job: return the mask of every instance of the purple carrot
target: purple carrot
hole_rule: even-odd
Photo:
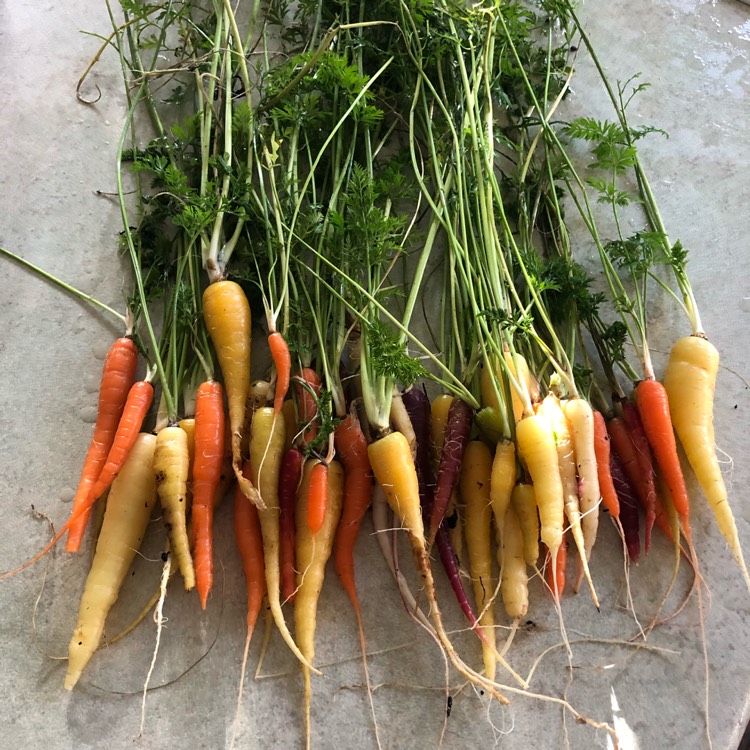
[[[290,448],[283,456],[279,479],[279,523],[280,527],[279,550],[279,560],[282,594],[285,601],[292,601],[296,590],[295,561],[295,510],[296,498],[304,460],[302,453],[295,448]]]
[[[610,452],[610,471],[614,486],[617,493],[620,505],[620,514],[619,519],[621,523],[629,556],[632,562],[637,564],[640,552],[638,504],[635,493],[624,471],[621,461],[613,447]]]
[[[419,484],[419,489],[423,515],[429,517],[429,513],[432,506],[432,497],[434,490],[434,481],[432,469],[431,448],[431,407],[429,399],[424,392],[416,388],[412,388],[402,394],[402,400],[411,421],[416,440],[416,456],[415,463]]]
[[[412,389],[401,395],[402,399],[412,424],[416,439],[417,451],[415,462],[419,484],[420,499],[424,516],[429,518],[433,505],[434,487],[431,454],[432,431],[431,426],[431,408],[429,400],[423,392],[417,389]],[[462,583],[458,563],[450,542],[450,537],[445,527],[440,526],[435,540],[440,558],[459,605],[475,632],[481,637],[484,633],[478,627],[478,621]]]
[[[656,516],[656,495],[654,462],[650,446],[643,427],[640,416],[635,405],[626,399],[622,404],[624,420],[634,446],[640,472],[644,478],[645,496],[635,495],[640,499],[646,513],[645,534],[645,553],[648,554],[650,547],[652,530]]]
[[[469,439],[473,420],[473,410],[467,403],[454,397],[449,410],[446,426],[445,438],[440,458],[434,501],[430,517],[428,547],[433,543],[438,529],[444,519],[451,496],[459,478],[464,452]]]

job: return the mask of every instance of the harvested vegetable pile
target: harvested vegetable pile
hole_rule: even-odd
[[[373,737],[380,746],[377,692],[369,674],[368,623],[358,593],[368,571],[357,565],[357,549],[376,540],[357,537],[368,515],[396,585],[377,594],[402,602],[417,637],[437,645],[446,662],[449,716],[458,679],[486,702],[533,701],[555,704],[592,733],[618,739],[606,716],[591,716],[561,691],[542,695],[531,683],[535,668],[515,665],[513,641],[532,630],[529,607],[553,611],[570,667],[578,638],[566,628],[566,602],[575,591],[591,599],[591,634],[597,614],[625,605],[633,620],[616,645],[649,650],[651,637],[695,600],[702,630],[707,588],[694,544],[710,508],[749,589],[748,572],[714,444],[713,397],[720,357],[704,331],[687,271],[688,251],[669,237],[640,153],[640,139],[661,137],[655,127],[631,125],[631,114],[645,86],[638,78],[612,84],[574,9],[564,0],[467,6],[450,2],[315,2],[234,9],[230,3],[125,4],[110,41],[120,55],[130,108],[118,149],[117,183],[132,289],[124,316],[97,302],[121,321],[123,330],[104,361],[96,423],[68,519],[47,547],[4,578],[41,559],[65,536],[67,552],[78,552],[95,508],[105,508],[70,647],[65,687],[73,690],[103,642],[104,627],[155,512],[163,526],[160,584],[139,594],[154,599],[133,624],[156,608],[156,644],[151,665],[143,664],[145,720],[150,676],[169,633],[163,613],[180,586],[206,610],[216,607],[217,561],[231,541],[214,533],[214,519],[232,491],[235,540],[247,582],[247,620],[229,625],[246,638],[242,666],[226,678],[237,682],[238,705],[226,707],[232,745],[252,707],[242,700],[250,646],[263,610],[301,667],[305,742],[316,736],[312,701],[322,670],[315,653],[319,598],[336,574],[353,607]],[[611,103],[611,118],[563,114],[579,54],[592,59]],[[654,297],[684,314],[686,335],[675,342],[663,374],[655,369],[649,345]],[[654,546],[672,550],[672,565],[655,570],[664,595],[644,612],[633,607],[629,566],[647,566]],[[620,597],[604,598],[596,560],[601,556],[622,558],[624,589]],[[683,466],[694,473],[702,491],[689,498]],[[465,618],[463,632],[447,624],[459,610]],[[605,523],[613,532],[596,544]]]

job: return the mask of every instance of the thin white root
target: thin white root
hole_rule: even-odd
[[[146,678],[143,689],[141,707],[141,717],[138,737],[142,736],[145,723],[146,703],[148,688],[155,666],[160,644],[161,635],[164,624],[166,621],[163,615],[163,608],[167,592],[167,588],[170,576],[171,568],[171,555],[168,555],[163,568],[160,584],[160,594],[154,614],[154,620],[157,626],[156,640],[151,662]]]

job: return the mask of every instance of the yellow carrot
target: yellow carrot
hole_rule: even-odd
[[[511,501],[511,494],[516,481],[516,461],[515,446],[511,440],[502,440],[497,444],[492,465],[490,491],[490,499],[498,533],[502,534],[507,508]]]
[[[448,415],[453,398],[450,394],[441,394],[434,399],[431,404],[432,430],[433,441],[436,458],[436,469],[443,446]]]
[[[533,481],[541,528],[541,538],[550,551],[553,564],[555,566],[562,539],[564,514],[563,488],[559,470],[557,449],[552,428],[548,421],[538,414],[523,418],[517,425],[516,430],[517,450]]]
[[[296,563],[298,570],[298,587],[294,602],[295,632],[299,647],[307,662],[312,664],[314,657],[314,640],[317,618],[317,606],[324,578],[326,564],[331,555],[337,526],[342,510],[344,474],[341,464],[332,460],[328,465],[327,500],[323,524],[315,535],[309,529],[307,504],[310,479],[314,462],[307,460],[299,490],[295,514],[296,518]],[[307,747],[310,745],[310,721],[311,679],[310,670],[303,664]]]
[[[485,443],[478,441],[470,441],[467,446],[463,458],[460,481],[460,490],[465,506],[465,530],[469,569],[473,587],[479,621],[488,642],[483,642],[483,654],[486,676],[494,681],[496,668],[493,595],[495,588],[492,573],[491,529],[492,521],[492,512],[490,502],[490,481],[493,465],[492,453]]]
[[[273,407],[264,407],[257,410],[253,416],[250,446],[250,459],[254,486],[258,488],[263,504],[259,511],[259,516],[263,541],[267,594],[272,616],[284,640],[295,655],[302,663],[311,666],[298,647],[289,631],[281,608],[280,593],[280,540],[278,487],[285,442],[285,427],[284,420],[276,416]]]
[[[583,533],[581,526],[581,514],[578,496],[578,484],[576,476],[576,458],[569,426],[559,400],[554,394],[549,394],[544,400],[538,412],[549,421],[553,433],[558,456],[558,465],[563,490],[564,508],[579,555],[583,570],[589,585],[595,606],[599,607],[598,599],[589,570]]]
[[[533,484],[519,483],[512,490],[511,503],[515,511],[522,532],[524,549],[524,557],[527,565],[535,567],[539,556],[539,520],[536,499]]]
[[[144,536],[155,501],[155,478],[153,465],[156,437],[142,432],[137,438],[120,472],[112,485],[108,498],[103,522],[96,549],[81,601],[77,623],[70,642],[67,674],[65,678],[65,688],[70,691],[79,680],[82,672],[99,645],[108,612],[117,599],[119,591]]]
[[[507,509],[504,521],[504,532],[499,557],[502,570],[501,594],[506,613],[513,618],[520,618],[526,615],[528,608],[528,577],[526,567],[525,543],[519,519],[513,503]]]
[[[188,473],[188,477],[192,478],[193,474],[192,470],[195,452],[195,417],[180,419],[177,425],[187,434],[188,444],[189,466]]]
[[[187,486],[189,459],[187,434],[178,426],[172,426],[161,429],[156,438],[156,446],[153,464],[158,494],[162,510],[163,522],[169,539],[171,551],[183,577],[186,590],[191,590],[195,585],[195,575],[188,537],[186,520]]]
[[[246,405],[250,389],[251,343],[251,315],[248,301],[241,287],[233,281],[222,280],[208,285],[203,296],[203,311],[205,323],[215,349],[223,377],[227,398],[232,441],[233,469],[239,485],[245,495],[260,508],[262,502],[252,483],[242,475],[241,449],[244,429]]]
[[[672,348],[664,376],[664,385],[667,391],[672,423],[700,485],[715,515],[718,527],[725,538],[741,570],[747,585],[750,590],[750,579],[744,560],[734,517],[729,502],[726,488],[716,454],[713,421],[713,405],[716,379],[719,365],[719,353],[708,340],[699,336],[690,336],[679,339]]]
[[[583,398],[573,398],[565,403],[563,410],[569,424],[575,458],[578,481],[578,494],[582,516],[581,522],[586,558],[590,559],[593,546],[596,540],[598,530],[600,493],[596,457],[594,447],[594,418],[591,406]]]
[[[459,673],[474,684],[481,686],[503,703],[508,701],[499,693],[495,683],[472,670],[458,656],[443,626],[441,613],[436,598],[434,583],[424,537],[424,529],[420,507],[418,481],[408,442],[401,433],[393,432],[368,446],[368,455],[374,474],[383,491],[390,506],[408,533],[416,564],[424,585],[436,633],[441,644],[452,663]],[[521,684],[525,684],[501,657],[502,664]]]

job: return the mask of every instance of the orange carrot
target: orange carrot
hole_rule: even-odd
[[[274,330],[268,337],[268,343],[270,351],[276,371],[276,381],[274,399],[274,412],[278,415],[281,410],[290,385],[291,373],[291,357],[288,345],[282,334]]]
[[[304,459],[302,453],[295,448],[289,448],[284,455],[279,476],[279,557],[282,596],[285,601],[293,601],[296,592],[295,549],[295,513],[297,493],[302,473]]]
[[[208,595],[212,587],[213,577],[212,540],[213,515],[216,502],[216,493],[221,476],[224,457],[225,420],[223,406],[223,389],[217,381],[208,381],[201,384],[197,391],[195,425],[195,454],[193,468],[193,490],[192,523],[194,538],[194,560],[196,583],[203,610],[205,609]]]
[[[235,729],[241,713],[243,688],[250,644],[255,626],[261,609],[266,590],[265,568],[262,537],[258,510],[245,496],[238,484],[235,495],[234,510],[234,525],[235,539],[240,556],[246,581],[247,601],[247,630],[242,662],[240,682],[235,720]],[[243,475],[248,481],[252,480],[250,461],[246,461],[243,467]]]
[[[86,502],[86,507],[90,508],[93,504],[109,487],[123,466],[128,454],[138,435],[145,417],[152,402],[154,390],[150,382],[144,380],[134,383],[131,387],[119,422],[113,443],[104,466]]]
[[[689,509],[689,499],[677,451],[676,442],[670,414],[667,392],[663,385],[655,380],[642,380],[636,388],[638,411],[648,440],[672,497],[674,505],[682,521],[686,538],[690,540]]]
[[[303,426],[301,441],[304,447],[314,440],[317,435],[318,427],[316,420],[318,407],[317,400],[321,387],[321,382],[316,372],[310,368],[303,368],[297,375],[297,382],[296,386],[298,409],[298,420]]]
[[[327,502],[328,488],[328,463],[321,461],[317,461],[314,465],[310,476],[307,500],[307,523],[312,534],[316,534],[320,529],[323,523],[325,516]]]
[[[137,361],[137,350],[132,338],[123,337],[116,340],[106,355],[100,385],[97,417],[91,442],[86,455],[77,490],[73,501],[72,514],[74,515],[85,502],[98,477],[112,446],[117,428],[129,391],[134,379]],[[90,511],[79,516],[69,530],[66,547],[67,552],[77,552],[90,516]]]
[[[603,504],[613,518],[619,518],[620,511],[618,497],[613,482],[610,470],[610,438],[604,418],[600,412],[594,410],[594,446],[597,464],[597,471]]]
[[[242,563],[246,582],[247,596],[247,625],[249,634],[251,634],[260,611],[266,588],[265,569],[262,539],[258,512],[254,505],[244,496],[241,489],[237,487],[235,495],[234,514],[234,524],[235,538]],[[247,479],[252,480],[250,462],[246,461],[243,468],[243,473]]]
[[[556,596],[561,598],[564,591],[566,580],[566,573],[568,542],[568,532],[563,535],[562,541],[558,550],[554,566],[548,549],[546,560],[546,566],[545,579],[549,587],[552,592],[557,592]]]

